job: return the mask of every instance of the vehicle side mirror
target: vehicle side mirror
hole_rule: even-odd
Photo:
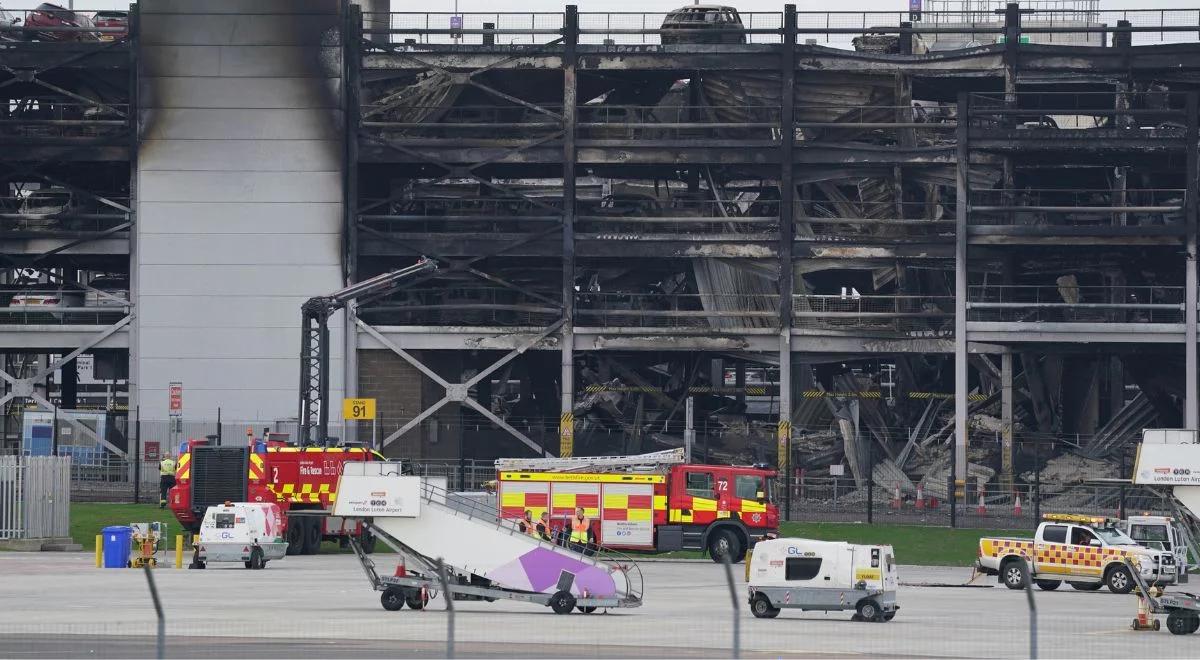
[[[765,503],[766,499],[765,493],[762,491],[757,491],[756,498],[759,503]]]
[[[1093,539],[1089,541],[1088,545],[1090,546],[1097,547],[1101,547],[1103,546],[1102,542],[1098,539]]]

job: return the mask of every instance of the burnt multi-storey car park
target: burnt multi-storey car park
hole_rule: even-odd
[[[1197,425],[1195,221],[1198,56],[1196,12],[1008,9],[997,13],[743,13],[711,8],[725,18],[688,29],[678,14],[559,13],[466,15],[385,13],[331,2],[322,38],[302,41],[325,68],[314,80],[336,80],[339,133],[343,217],[340,255],[342,278],[352,282],[429,257],[441,266],[395,295],[362,304],[344,327],[341,393],[378,399],[386,452],[412,458],[486,458],[523,452],[632,453],[683,443],[688,396],[693,397],[698,443],[716,460],[770,460],[819,473],[843,458],[861,486],[870,453],[916,478],[946,466],[942,445],[958,444],[956,475],[973,462],[1007,485],[1023,470],[1033,439],[1067,441],[1072,450],[1102,459],[1119,454],[1143,426]],[[2,216],[19,227],[1,242],[10,270],[35,264],[72,279],[94,272],[139,274],[135,221],[135,144],[136,72],[162,68],[139,43],[137,19],[128,38],[114,43],[19,43],[0,50],[12,107],[22,98],[104,106],[120,113],[39,119],[50,131],[21,130],[21,116],[4,119],[5,163],[87,191],[103,202],[78,214],[85,225],[23,226],[19,208]],[[131,345],[125,310],[54,314],[43,324],[9,308],[3,333],[12,377],[15,355]],[[101,98],[80,91],[90,66],[107,80]],[[255,408],[273,420],[296,414],[272,401]],[[94,118],[113,131],[92,135]],[[139,378],[135,340],[131,379]]]

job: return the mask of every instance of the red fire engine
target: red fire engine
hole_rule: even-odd
[[[759,540],[777,537],[779,521],[778,508],[769,500],[775,471],[761,468],[686,463],[682,449],[643,455],[554,459],[501,459],[496,462],[498,503],[502,519],[520,519],[528,510],[537,521],[543,512],[548,512],[555,532],[564,528],[577,507],[582,507],[591,524],[590,532],[595,544],[609,548],[664,551],[685,549],[706,550],[715,562],[727,556],[736,563]]]
[[[169,492],[169,507],[185,530],[196,533],[208,507],[226,502],[276,502],[285,514],[285,535],[288,542],[288,554],[315,554],[323,540],[344,540],[350,535],[357,535],[368,551],[374,548],[374,538],[364,532],[358,523],[326,515],[336,497],[337,482],[344,464],[353,461],[365,461],[383,458],[366,449],[354,447],[297,447],[281,441],[250,440],[246,446],[216,446],[206,440],[187,441],[187,451],[177,461],[176,484]]]

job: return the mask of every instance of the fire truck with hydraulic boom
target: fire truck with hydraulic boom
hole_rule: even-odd
[[[208,507],[229,502],[261,502],[278,504],[285,514],[284,532],[288,543],[287,554],[315,554],[324,539],[345,540],[351,535],[359,536],[364,550],[371,552],[375,539],[363,531],[361,524],[327,515],[336,499],[338,480],[346,463],[384,458],[369,448],[358,446],[337,446],[328,435],[329,385],[329,317],[355,303],[360,298],[378,298],[399,289],[403,281],[420,274],[437,270],[436,262],[423,257],[413,265],[377,275],[327,295],[311,298],[302,305],[302,330],[298,446],[282,441],[250,438],[244,446],[219,445],[203,440],[189,440],[178,456],[175,486],[169,491],[169,506],[185,530],[196,533]]]
[[[639,455],[559,458],[498,459],[496,486],[500,517],[517,521],[528,511],[535,521],[548,512],[552,528],[556,533],[568,527],[577,507],[582,507],[589,521],[592,543],[606,548],[665,551],[686,549],[706,551],[714,561],[741,561],[756,541],[778,536],[779,514],[770,497],[775,471],[758,466],[726,466],[687,463],[683,449]]]

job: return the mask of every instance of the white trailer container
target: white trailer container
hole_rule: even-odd
[[[285,556],[288,544],[283,537],[283,523],[282,512],[276,503],[227,503],[208,507],[202,522],[190,569],[204,569],[208,562],[242,562],[247,569],[263,569],[270,560],[279,559]]]
[[[898,581],[893,549],[888,545],[864,545],[794,538],[784,538],[758,542],[746,567],[750,609],[757,618],[775,618],[783,608],[825,611],[856,610],[854,620],[869,621],[891,621],[898,609],[896,596]]]

